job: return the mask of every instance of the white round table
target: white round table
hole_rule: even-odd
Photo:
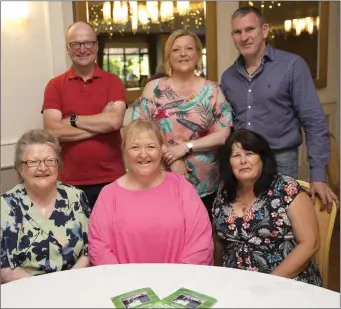
[[[296,308],[300,307],[311,308],[340,308],[340,294],[332,291],[292,280],[254,272],[219,267],[175,264],[123,264],[101,266],[65,271],[18,280],[1,286],[1,308],[63,308],[114,308],[110,298],[136,289],[148,287],[152,288],[161,299],[182,287],[206,294],[218,300],[214,308],[280,308]]]

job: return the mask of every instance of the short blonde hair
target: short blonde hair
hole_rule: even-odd
[[[165,45],[164,60],[164,66],[166,74],[169,76],[171,75],[170,54],[175,40],[180,37],[183,36],[188,36],[192,37],[195,43],[195,47],[198,54],[198,58],[199,58],[198,62],[197,62],[195,70],[201,72],[202,70],[202,44],[199,38],[195,33],[185,30],[180,29],[182,30],[176,30],[171,33],[167,40]]]
[[[18,170],[22,163],[24,154],[28,146],[36,144],[41,144],[50,146],[54,151],[56,155],[58,162],[58,168],[62,168],[61,152],[61,148],[57,138],[51,134],[43,130],[39,129],[35,129],[27,132],[22,135],[17,142],[15,148],[15,152],[14,165],[17,171],[20,181],[22,178]]]
[[[127,141],[132,139],[136,137],[140,132],[153,132],[159,142],[160,147],[162,146],[164,142],[158,124],[153,120],[141,119],[137,119],[130,122],[125,126],[124,126],[122,134],[122,149],[124,150],[126,147]]]

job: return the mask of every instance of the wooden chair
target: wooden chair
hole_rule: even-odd
[[[327,172],[328,182],[330,187],[336,195],[340,198],[340,159],[339,148],[336,139],[334,135],[330,133],[330,144],[331,154],[329,163],[327,166]]]
[[[334,135],[330,133],[330,147],[331,151],[330,160],[327,166],[327,173],[328,183],[330,187],[334,193],[338,198],[340,201],[340,159],[339,148],[336,139]],[[336,229],[340,229],[340,208],[338,204],[337,207],[338,210],[336,218],[335,227]]]
[[[320,242],[320,248],[316,254],[316,258],[317,262],[322,278],[322,283],[324,288],[327,288],[328,283],[329,265],[329,257],[331,240],[333,232],[337,211],[337,207],[335,201],[333,204],[331,213],[327,213],[327,211],[320,211],[320,207],[321,201],[317,198],[315,202],[314,206],[318,221],[319,226]],[[301,186],[310,191],[310,184],[304,181],[298,180]]]

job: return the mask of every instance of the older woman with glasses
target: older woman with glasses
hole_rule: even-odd
[[[15,166],[21,182],[12,189],[1,196],[1,282],[8,282],[26,277],[64,270],[89,266],[88,249],[88,239],[87,235],[89,212],[88,202],[84,193],[78,189],[62,183],[57,180],[59,167],[61,169],[60,150],[57,138],[42,130],[31,130],[23,135],[17,142],[15,152]]]

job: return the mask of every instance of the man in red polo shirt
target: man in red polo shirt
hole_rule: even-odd
[[[67,32],[67,51],[73,63],[72,67],[65,73],[50,80],[45,89],[43,111],[44,129],[57,136],[61,143],[64,167],[61,171],[60,176],[61,181],[78,187],[84,191],[88,198],[91,209],[92,208],[103,186],[115,180],[124,174],[124,165],[121,147],[121,139],[120,130],[122,126],[127,105],[122,81],[117,76],[102,70],[95,64],[98,48],[96,33],[90,24],[83,22],[76,22],[70,26]]]

